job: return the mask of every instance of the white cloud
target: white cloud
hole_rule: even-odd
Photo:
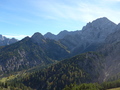
[[[25,2],[29,2],[27,3],[31,5],[27,5],[33,7],[29,9],[24,8],[20,9],[19,7],[18,13],[20,10],[21,12],[24,11],[23,13],[25,13],[29,16],[24,16],[14,15],[10,14],[9,16],[11,16],[10,18],[14,17],[15,20],[20,21],[32,23],[38,23],[41,18],[43,19],[43,18],[52,20],[61,21],[67,20],[71,21],[73,20],[75,21],[86,22],[84,23],[95,20],[96,18],[103,17],[109,17],[107,18],[113,21],[113,22],[118,23],[120,22],[119,15],[120,17],[120,10],[116,10],[112,7],[116,7],[117,6],[113,5],[114,4],[109,2],[119,2],[120,0],[91,0],[92,1],[86,0],[76,0],[72,1],[66,0],[62,1],[58,0],[28,0]],[[6,15],[8,15],[7,13]]]
[[[102,17],[106,17],[110,19],[116,23],[119,23],[120,21],[120,19],[117,17],[120,16],[120,12],[116,10],[110,8],[106,6],[102,7],[100,7],[101,5],[100,6],[89,4],[83,4],[81,8],[79,9],[82,14],[81,15],[84,21],[89,22],[87,21],[92,21],[97,18]]]
[[[79,21],[88,22],[100,17],[107,17],[116,23],[119,23],[120,21],[120,19],[117,17],[120,16],[120,14],[118,10],[114,10],[112,7],[112,4],[109,5],[108,1],[114,1],[112,0],[107,0],[103,1],[105,0],[98,1],[94,3],[94,1],[94,0],[93,1],[93,2],[86,2],[88,3],[79,1],[75,2],[77,1],[75,1],[72,6],[67,3],[64,3],[59,1],[59,3],[57,0],[57,2],[53,0],[49,0],[51,1],[44,1],[32,2],[36,8],[39,8],[37,9],[44,12],[43,16],[50,19],[61,20],[66,20],[66,19],[78,21],[79,19]],[[113,0],[116,1],[120,1],[120,0]]]
[[[104,0],[107,1],[111,1],[116,2],[120,2],[120,0]]]
[[[2,35],[8,38],[15,38],[19,40],[20,40],[26,37],[27,36],[29,35]]]

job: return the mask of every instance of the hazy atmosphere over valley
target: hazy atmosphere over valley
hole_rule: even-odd
[[[120,90],[120,17],[120,0],[76,0],[72,1],[66,0],[1,0],[0,3],[0,90]]]

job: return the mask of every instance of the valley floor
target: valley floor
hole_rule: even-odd
[[[107,89],[108,90],[120,90],[120,86],[119,88]]]

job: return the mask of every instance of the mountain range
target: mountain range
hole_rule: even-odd
[[[109,20],[105,17],[101,18],[99,18],[95,20],[92,22],[87,23],[86,26],[84,26],[82,30],[78,30],[73,32],[69,32],[65,30],[66,31],[62,31],[57,35],[56,36],[52,34],[48,33],[43,36],[46,38],[53,39],[58,41],[62,43],[64,45],[70,50],[74,57],[74,55],[75,55],[89,51],[93,51],[97,49],[100,46],[106,42],[105,40],[107,37],[108,36],[113,33],[117,31],[119,29],[119,25],[117,25],[111,21]],[[56,38],[58,39],[51,38],[55,36],[55,38]]]
[[[69,53],[69,52],[66,48],[66,47],[61,44],[57,41],[52,40],[50,39],[46,39],[39,33],[35,33],[31,38],[29,37],[24,38],[23,40],[19,41],[16,43],[3,47],[1,47],[0,52],[1,52],[0,55],[0,71],[6,72],[13,71],[22,70],[20,69],[31,67],[38,65],[49,64],[53,62],[55,62],[55,60],[60,60],[66,58]]]
[[[18,41],[18,40],[14,38],[10,39],[5,37],[5,36],[0,35],[0,46],[4,46],[9,45]]]
[[[120,50],[120,24],[117,25],[105,17],[101,18],[99,18],[93,21],[88,23],[80,30],[69,32],[66,30],[62,31],[57,35],[55,35],[51,33],[50,32],[44,35],[40,34],[42,33],[37,32],[30,37],[26,37],[22,40],[11,43],[2,45],[0,48],[0,74],[20,71],[23,70],[27,70],[34,67],[39,66],[39,67],[44,65],[45,66],[49,65],[51,66],[45,68],[41,70],[41,69],[30,74],[25,76],[20,80],[17,79],[16,83],[17,82],[23,83],[24,85],[32,88],[38,90],[62,90],[67,85],[74,83],[80,84],[85,83],[97,83],[95,82],[101,83],[105,81],[113,81],[119,79],[120,79],[120,69],[119,71],[120,65],[120,54],[119,56]]]

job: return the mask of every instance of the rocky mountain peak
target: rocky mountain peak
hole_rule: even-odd
[[[87,25],[83,27],[82,32],[82,38],[86,40],[91,42],[92,39],[92,42],[97,42],[95,41],[99,42],[103,42],[108,35],[116,31],[115,30],[115,29],[117,25],[105,17],[97,19],[92,22],[88,23]]]
[[[69,32],[66,30],[61,31],[58,35],[59,35],[63,34],[61,35],[66,34]]]
[[[111,25],[114,26],[112,25],[116,26],[117,25],[105,17],[101,18],[99,18],[93,21],[92,24],[93,25],[96,27],[105,28]]]
[[[61,40],[60,41],[61,43],[69,48],[71,52],[75,53],[79,54],[77,53],[82,53],[88,51],[92,51],[94,48],[94,50],[100,46],[98,45],[104,44],[102,43],[106,43],[106,41],[105,41],[108,36],[116,31],[116,27],[118,27],[117,25],[105,17],[97,19],[92,22],[90,22],[85,26],[84,26],[82,30],[77,32],[77,34],[73,34],[73,31],[71,35],[72,36],[67,36],[66,38],[66,36]]]
[[[100,22],[98,23],[102,22],[106,22],[104,23],[111,22],[108,18],[104,17],[102,17],[97,19],[93,21],[91,22],[93,23],[95,23]]]
[[[117,25],[105,17],[102,18],[99,18],[91,22],[87,23],[87,25],[83,27],[82,31],[83,30],[86,30],[86,28],[93,28],[100,29],[101,30],[106,29],[110,27],[115,27]]]
[[[43,35],[41,33],[38,32],[34,33],[34,34],[31,38],[34,42],[39,44],[43,43],[43,42],[45,39]]]
[[[52,32],[48,32],[43,36],[46,36],[55,35],[51,33]]]
[[[35,32],[31,38],[34,39],[44,39],[44,37],[41,33],[37,32],[36,33]]]
[[[55,35],[50,32],[47,33],[43,36],[46,38],[55,39],[56,35]]]

